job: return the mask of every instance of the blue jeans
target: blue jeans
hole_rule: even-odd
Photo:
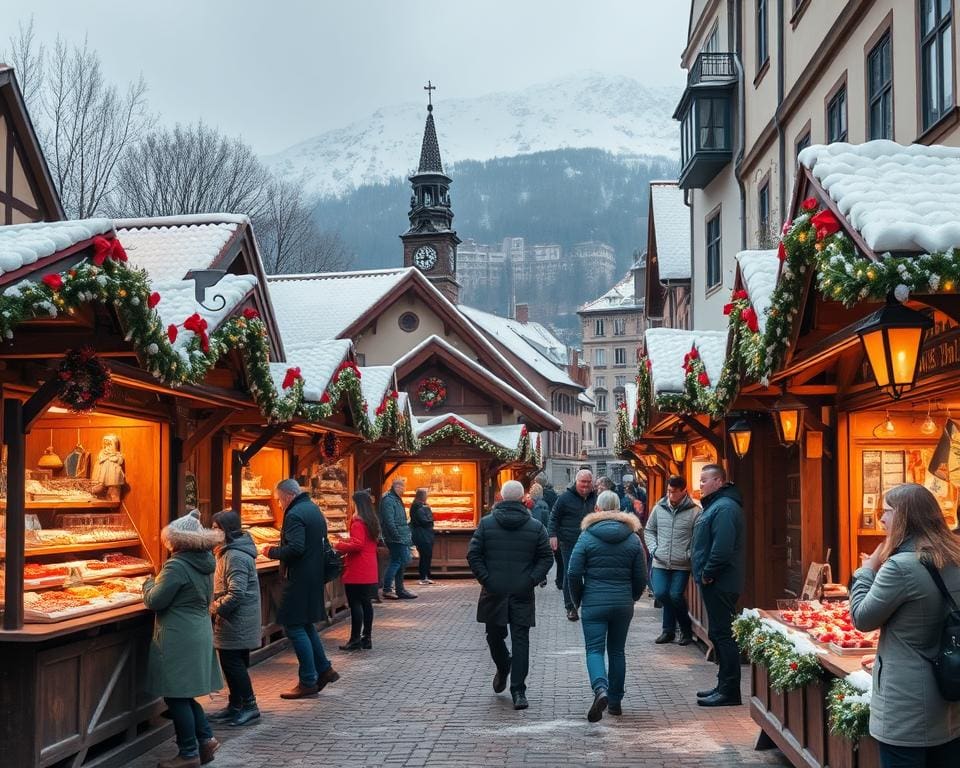
[[[692,635],[692,627],[685,596],[685,592],[689,579],[690,571],[667,569],[653,567],[651,585],[656,599],[662,604],[662,628],[664,632],[674,633],[678,622],[682,635]]]
[[[404,584],[404,568],[411,558],[409,546],[397,543],[386,543],[390,554],[390,561],[385,573],[383,581],[383,590],[388,591],[394,590],[398,594],[405,591]]]
[[[564,604],[567,611],[569,611],[575,607],[570,591],[567,572],[574,544],[567,544],[560,541],[558,549],[561,553],[562,563],[563,591]]]
[[[214,737],[203,709],[193,698],[171,698],[163,697],[174,725],[177,745],[180,757],[199,757],[199,741],[205,741]]]
[[[292,645],[299,663],[299,680],[303,685],[312,686],[317,684],[319,676],[333,665],[326,657],[323,646],[316,628],[314,624],[309,623],[302,625],[284,625],[284,630]]]
[[[587,668],[592,688],[595,692],[600,688],[607,688],[609,702],[618,703],[623,701],[626,665],[625,660],[625,644],[629,628],[634,612],[634,605],[625,606],[607,607],[596,607],[582,606],[580,615],[585,643]],[[605,649],[609,666],[605,665]]]

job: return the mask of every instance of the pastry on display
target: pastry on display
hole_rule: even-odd
[[[247,527],[247,530],[256,543],[274,543],[280,541],[280,532],[277,528],[266,526],[260,526],[255,525]]]
[[[262,522],[271,523],[274,521],[274,515],[270,506],[265,504],[257,503],[243,503],[241,506],[241,521],[245,524],[253,524]]]

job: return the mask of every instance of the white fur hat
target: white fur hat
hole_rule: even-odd
[[[223,541],[222,531],[204,528],[201,522],[199,510],[195,509],[187,514],[174,520],[164,528],[161,534],[161,539],[166,547],[171,551],[182,550],[205,550],[212,549]]]

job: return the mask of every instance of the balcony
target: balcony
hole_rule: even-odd
[[[704,188],[732,160],[734,96],[739,77],[735,54],[727,53],[704,52],[699,54],[688,74],[687,86],[673,117],[681,122],[681,167],[679,182],[680,188]]]

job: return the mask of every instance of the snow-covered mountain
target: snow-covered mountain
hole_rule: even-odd
[[[587,73],[535,85],[517,92],[491,94],[477,98],[438,100],[434,112],[445,169],[461,160],[483,160],[565,148],[599,148],[627,158],[641,156],[679,157],[679,126],[671,117],[681,92],[679,88],[645,86],[633,78]],[[283,176],[301,179],[308,193],[319,195],[338,195],[364,184],[377,183],[410,173],[417,163],[426,111],[423,104],[406,104],[380,109],[366,119],[316,136],[264,159],[270,168]]]

